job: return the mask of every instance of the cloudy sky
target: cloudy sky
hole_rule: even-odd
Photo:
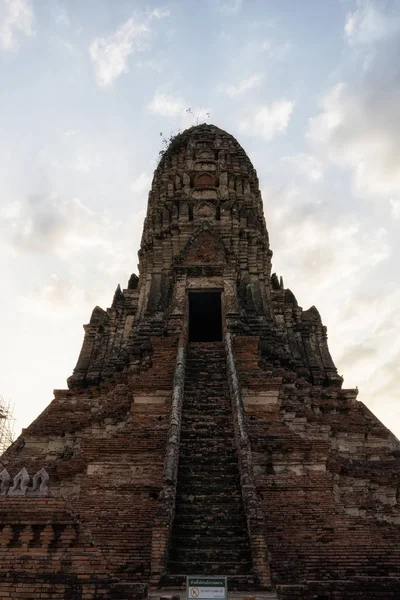
[[[94,305],[109,306],[118,282],[125,288],[130,274],[137,270],[137,255],[149,186],[162,141],[161,132],[166,137],[197,122],[185,109],[191,108],[201,122],[210,111],[209,121],[233,134],[248,153],[259,174],[276,270],[304,308],[316,304],[328,329],[331,352],[347,387],[360,387],[360,397],[388,427],[400,436],[400,252],[400,2],[394,0],[157,0],[0,0],[0,182],[0,240],[1,298],[0,395],[15,403],[16,431],[30,423],[51,399],[53,388],[62,388],[75,365],[83,337],[82,323],[87,323]]]

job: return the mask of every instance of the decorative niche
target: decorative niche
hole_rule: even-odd
[[[200,201],[195,208],[195,217],[197,218],[209,220],[214,220],[216,217],[216,208],[212,202],[208,202]]]
[[[206,188],[215,187],[216,183],[215,182],[215,175],[213,175],[209,173],[200,173],[195,176],[194,185],[195,188]]]

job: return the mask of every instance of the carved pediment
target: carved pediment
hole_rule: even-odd
[[[229,260],[227,251],[222,241],[216,233],[203,222],[202,228],[193,234],[190,238],[186,246],[179,257],[179,263],[189,265],[225,265]]]

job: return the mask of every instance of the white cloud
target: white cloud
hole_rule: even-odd
[[[182,97],[174,96],[161,92],[157,92],[151,101],[147,106],[147,109],[150,113],[159,115],[164,117],[168,117],[174,121],[174,127],[178,128],[173,131],[171,130],[170,135],[175,135],[181,131],[194,125],[206,122],[211,115],[212,109],[202,106],[198,107],[189,105]],[[163,146],[165,137],[163,134]]]
[[[398,200],[390,199],[390,203],[392,208],[392,214],[393,218],[397,220],[400,219],[400,200]]]
[[[395,326],[400,325],[400,316],[398,308],[400,303],[400,290],[387,294],[377,292],[374,288],[370,288],[368,293],[363,293],[357,292],[350,296],[343,305],[341,315],[343,331],[357,342],[362,341],[369,344],[372,336],[375,338],[375,347],[379,339],[385,350],[385,356],[387,360],[392,352],[387,343],[387,336],[390,332],[394,332]],[[362,338],[356,332],[362,332]],[[400,338],[398,342],[400,347]]]
[[[170,16],[170,12],[169,9],[165,8],[160,8],[156,7],[150,14],[149,16],[150,20],[151,18],[155,18],[159,19],[164,18]]]
[[[96,79],[99,85],[105,87],[111,85],[115,79],[125,72],[128,72],[128,59],[135,49],[140,49],[142,41],[149,30],[145,24],[141,23],[136,23],[134,19],[130,18],[114,33],[106,37],[98,37],[90,45],[89,52],[95,68]]]
[[[344,66],[342,80],[332,87],[322,99],[320,112],[309,120],[307,136],[315,153],[325,157],[348,171],[351,175],[353,192],[360,197],[387,202],[400,196],[400,86],[398,62],[400,36],[391,35],[395,30],[400,32],[400,20],[388,12],[389,3],[359,1],[356,11],[347,16],[346,33],[352,43],[365,43],[351,51],[348,72]],[[396,217],[396,205],[392,205],[393,216]],[[374,41],[372,49],[365,44]]]
[[[171,117],[175,117],[178,115],[183,113],[185,109],[185,103],[181,98],[177,98],[173,96],[163,93],[157,92],[147,107],[150,112],[163,116]]]
[[[33,35],[33,23],[34,15],[31,0],[0,0],[0,50],[7,51],[15,50],[18,46],[16,36],[20,34],[27,36]]]
[[[323,171],[322,162],[314,156],[310,154],[304,153],[299,153],[292,156],[286,156],[282,158],[282,160],[293,166],[297,172],[306,176],[310,181],[315,183],[321,181],[323,178]]]
[[[111,225],[108,216],[104,214],[96,214],[87,207],[77,198],[62,200],[57,195],[44,195],[31,196],[22,202],[15,202],[5,206],[0,215],[0,229],[4,239],[16,250],[20,252],[54,254],[64,257],[71,255],[86,247],[105,246],[109,243],[108,239],[108,231]]]
[[[68,15],[65,10],[63,10],[56,16],[55,20],[57,25],[69,26],[70,22]]]
[[[150,190],[152,178],[151,174],[147,172],[143,172],[131,183],[131,190],[137,194],[142,194],[146,193]]]
[[[400,146],[398,142],[400,131],[400,87],[392,89],[350,86],[342,82],[331,89],[322,102],[322,112],[309,121],[308,138],[314,148],[325,152],[331,160],[343,166],[350,167],[353,177],[353,191],[361,196],[383,196],[400,193]]]
[[[232,98],[240,96],[257,86],[262,82],[263,76],[261,73],[257,73],[247,78],[242,80],[236,85],[226,85],[220,86],[220,89]]]
[[[224,14],[233,14],[239,11],[242,5],[243,1],[244,0],[217,0],[216,7],[218,11]]]
[[[345,29],[345,34],[350,44],[358,44],[373,43],[396,33],[399,29],[400,23],[400,19],[394,15],[384,14],[381,10],[385,5],[381,2],[378,3],[371,0],[358,0],[356,10],[348,14],[346,18]]]
[[[37,285],[29,292],[25,295],[19,297],[19,303],[23,312],[27,312],[39,318],[62,320],[79,312],[90,311],[97,298],[98,293],[81,289],[69,280],[63,279],[53,274],[45,281]]]
[[[327,205],[305,203],[303,189],[286,186],[282,189],[277,188],[263,191],[264,202],[268,207],[268,226],[271,233],[271,242],[280,264],[285,264],[284,269],[280,268],[290,279],[289,287],[301,295],[309,296],[310,282],[316,282],[312,287],[312,300],[318,307],[329,304],[330,289],[338,300],[341,294],[345,297],[378,265],[389,258],[390,250],[387,231],[382,227],[377,229],[375,224],[362,223],[356,215],[347,214],[340,218],[336,211],[334,221]]]
[[[285,99],[275,101],[269,106],[260,106],[256,108],[252,117],[248,119],[243,120],[239,125],[240,130],[244,133],[264,138],[267,141],[271,140],[274,136],[285,132],[288,126],[294,107],[294,102]]]
[[[87,154],[83,152],[78,151],[76,155],[76,170],[80,172],[84,172],[89,173],[92,169],[100,167],[102,163],[102,159],[94,153],[92,154]]]
[[[343,345],[338,353],[338,367],[346,376],[346,385],[359,385],[361,393],[360,399],[368,404],[388,424],[393,422],[388,419],[390,412],[395,414],[400,398],[398,379],[400,348],[400,340],[398,334],[400,323],[399,310],[400,294],[399,290],[389,294],[384,294],[371,289],[369,294],[353,293],[347,300],[341,313],[340,328],[340,341]]]
[[[292,48],[292,43],[288,40],[282,44],[278,44],[274,43],[267,39],[261,43],[261,50],[266,53],[267,53],[269,57],[276,61],[280,61],[284,60]]]
[[[59,26],[63,26],[68,27],[70,24],[70,20],[66,6],[57,0],[53,0],[51,4],[51,8],[55,24]]]

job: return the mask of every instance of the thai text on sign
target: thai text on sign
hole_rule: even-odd
[[[187,600],[226,600],[227,596],[227,588],[226,577],[199,577],[189,576],[187,579]]]

